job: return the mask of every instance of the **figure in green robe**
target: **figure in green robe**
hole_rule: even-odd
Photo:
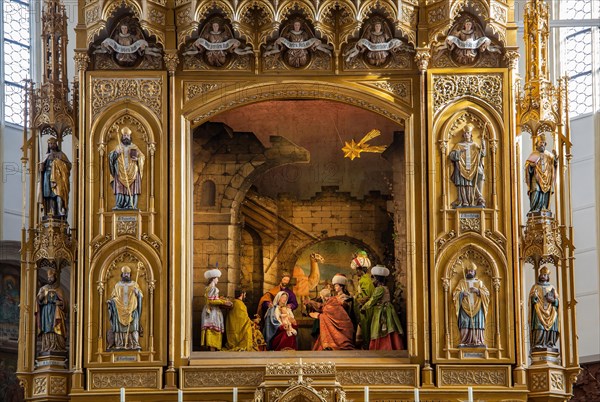
[[[361,308],[371,297],[375,289],[370,273],[368,272],[371,267],[371,262],[365,250],[359,250],[356,254],[351,263],[351,268],[356,271],[356,276],[359,277],[357,291],[354,297],[355,301],[354,305],[355,315],[358,319],[359,325],[356,336],[356,344],[364,349],[368,349],[370,341],[370,328],[372,316],[372,309],[366,310],[361,314]]]
[[[361,312],[366,312],[372,309],[372,315],[370,329],[370,337],[369,350],[400,350],[404,348],[401,336],[404,333],[397,313],[392,303],[389,290],[385,284],[387,276],[391,273],[385,266],[377,265],[370,270],[375,279],[375,289],[371,297],[361,308]]]

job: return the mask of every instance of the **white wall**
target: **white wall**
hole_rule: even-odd
[[[600,224],[600,212],[597,205],[600,198],[600,187],[597,182],[600,177],[600,141],[598,137],[600,133],[600,114],[583,116],[572,120],[571,127],[573,146],[572,174],[573,214],[575,233],[575,270],[576,274],[577,320],[579,340],[579,351],[581,362],[600,361],[600,267],[598,255],[600,240],[598,235]]]
[[[21,162],[22,130],[9,125],[8,127],[0,127],[0,159],[2,168],[0,184],[0,207],[2,227],[0,231],[0,240],[21,240],[22,198],[22,175]]]

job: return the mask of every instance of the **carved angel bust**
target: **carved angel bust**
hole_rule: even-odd
[[[115,26],[111,35],[102,41],[100,45],[94,50],[94,54],[100,56],[112,56],[112,59],[118,67],[138,67],[146,58],[155,69],[157,64],[160,64],[162,50],[150,44],[145,38],[139,25],[138,21],[133,18],[128,17],[123,19]],[[111,68],[105,63],[101,63],[99,67]]]
[[[200,32],[199,37],[190,45],[184,53],[184,55],[197,55],[203,57],[205,63],[210,66],[215,67],[223,67],[227,65],[233,54],[242,55],[254,54],[251,46],[243,46],[239,40],[235,39],[231,27],[221,17],[214,17],[208,20]]]
[[[471,65],[475,63],[479,55],[485,52],[497,53],[501,53],[500,47],[493,45],[492,40],[486,36],[480,24],[473,18],[466,17],[459,20],[451,29],[443,45],[439,46],[437,50],[442,50],[447,49],[452,60],[459,65]]]
[[[297,17],[289,20],[284,26],[279,36],[271,45],[267,47],[264,57],[271,57],[275,55],[282,56],[286,64],[295,68],[302,68],[307,66],[311,60],[312,54],[318,51],[331,56],[332,52],[332,48],[330,45],[323,43],[320,39],[316,38],[314,34],[304,18]]]

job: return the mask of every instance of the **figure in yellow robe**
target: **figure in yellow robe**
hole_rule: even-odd
[[[265,342],[261,332],[255,327],[255,323],[249,319],[247,308],[243,300],[246,298],[246,292],[241,290],[236,290],[236,297],[233,301],[232,309],[227,314],[225,325],[227,342],[226,343],[226,349],[233,351],[257,351],[264,347]]]

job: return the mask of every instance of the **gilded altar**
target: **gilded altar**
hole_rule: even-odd
[[[46,0],[44,81],[28,88],[28,126],[23,139],[24,162],[34,173],[29,194],[28,227],[23,229],[21,313],[19,375],[27,400],[110,401],[120,397],[135,401],[334,401],[467,400],[471,388],[477,401],[568,400],[578,372],[570,188],[570,138],[565,83],[551,84],[545,62],[548,36],[547,5],[541,0],[529,0],[526,13],[526,76],[519,86],[514,2],[497,0],[359,1],[79,0],[75,53],[77,75],[70,97],[64,62],[67,23],[59,0]],[[381,286],[388,321],[361,343],[351,334],[352,350],[313,350],[314,323],[326,308],[313,315],[308,307],[324,288],[342,284],[359,305],[359,279],[353,259],[369,255],[376,288]],[[287,276],[298,299],[291,325],[282,332],[294,338],[293,350],[227,350],[226,322],[241,288],[246,298],[244,320],[257,329],[266,325],[262,299]],[[547,341],[530,346],[530,317],[534,301],[525,290],[525,271],[534,269],[547,290],[549,280],[558,281],[557,291],[542,291],[541,301],[553,322],[538,330]],[[399,343],[385,352],[374,334],[392,324]],[[524,141],[540,144],[526,171],[520,166]],[[543,206],[526,214],[521,201],[525,192],[542,200]],[[71,162],[60,156],[64,137],[72,143]],[[40,317],[64,321],[65,331],[39,321]],[[70,177],[70,208],[59,208]],[[39,335],[66,345],[43,347]],[[64,297],[56,291],[56,280],[69,291]],[[524,188],[525,175],[538,187]],[[38,152],[50,137],[45,157]],[[547,141],[558,153],[546,152]]]

